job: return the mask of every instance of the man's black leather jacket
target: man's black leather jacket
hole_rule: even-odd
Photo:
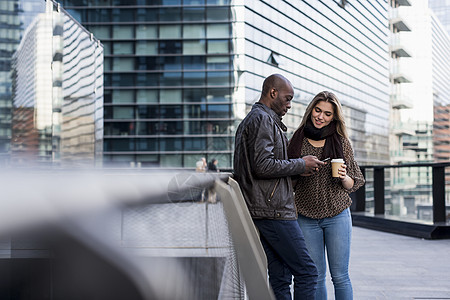
[[[303,173],[305,169],[305,163],[303,159],[287,159],[287,145],[288,141],[284,133],[288,128],[281,122],[281,118],[272,110],[260,102],[253,105],[252,109],[240,124],[236,132],[234,162],[234,177],[240,186],[252,218],[285,219],[296,219],[297,215],[290,176]]]

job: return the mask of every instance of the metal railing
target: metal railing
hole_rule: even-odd
[[[266,258],[257,233],[237,183],[226,174],[180,172],[176,173],[136,171],[127,173],[120,171],[71,172],[62,170],[51,171],[11,172],[0,174],[0,239],[0,252],[2,267],[17,263],[14,257],[48,260],[49,271],[40,272],[37,267],[32,276],[25,274],[19,285],[9,286],[14,280],[0,281],[0,296],[13,294],[29,279],[37,287],[41,281],[40,291],[57,298],[73,297],[110,299],[275,299],[267,280]],[[216,197],[211,203],[203,197],[205,191]],[[185,224],[182,218],[193,211],[190,223]],[[198,242],[199,237],[207,239],[206,243]],[[166,228],[159,228],[157,224],[168,224]],[[195,237],[190,240],[187,236],[192,233]],[[165,239],[162,244],[154,239]],[[196,239],[195,243],[182,243]],[[213,235],[220,234],[221,239]]]
[[[384,165],[360,166],[362,173],[366,177],[367,170],[373,170],[373,189],[374,215],[384,215],[386,210],[385,207],[385,189],[386,185],[385,174],[385,170],[391,169],[417,167],[432,167],[432,173],[431,187],[432,195],[432,209],[433,215],[432,220],[434,224],[447,222],[445,197],[446,193],[445,189],[446,185],[446,175],[445,168],[450,166],[450,162],[446,162],[444,163],[422,163],[393,165]],[[353,207],[353,212],[366,212],[366,189],[367,184],[355,192],[354,202],[356,202]]]

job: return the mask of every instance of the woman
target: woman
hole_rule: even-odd
[[[360,170],[354,159],[353,152],[348,136],[340,102],[333,93],[325,91],[316,95],[307,108],[299,128],[294,134],[288,146],[288,154],[290,158],[296,158],[307,155],[314,155],[323,160],[329,158],[343,158],[345,162],[339,169],[339,177],[334,179],[331,175],[331,163],[328,163],[323,167],[313,174],[306,174],[298,179],[295,185],[295,201],[299,215],[298,222],[303,232],[309,253],[317,266],[319,274],[316,295],[317,300],[327,299],[326,282],[326,269],[325,248],[327,254],[329,267],[335,291],[335,299],[353,299],[352,287],[348,272],[352,226],[349,208],[351,204],[350,193],[355,191],[364,184],[364,179]]]

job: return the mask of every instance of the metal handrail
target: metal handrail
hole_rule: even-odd
[[[450,166],[450,162],[441,162],[439,163],[417,163],[394,165],[364,165],[360,166],[362,172],[365,178],[367,168],[368,169],[373,169],[374,183],[374,211],[375,215],[384,215],[385,211],[385,189],[384,170],[391,168],[420,167],[432,167],[432,187],[433,209],[433,224],[446,223],[445,191],[445,168]],[[356,202],[353,211],[356,212],[365,212],[366,196],[366,188],[365,185],[355,192],[355,200]]]

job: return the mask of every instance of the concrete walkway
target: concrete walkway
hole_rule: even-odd
[[[450,239],[444,240],[427,240],[365,229],[358,227],[353,227],[353,235],[350,266],[350,274],[353,286],[355,300],[386,299],[392,300],[403,299],[450,299]],[[334,299],[333,287],[329,277],[327,281],[328,299]]]

